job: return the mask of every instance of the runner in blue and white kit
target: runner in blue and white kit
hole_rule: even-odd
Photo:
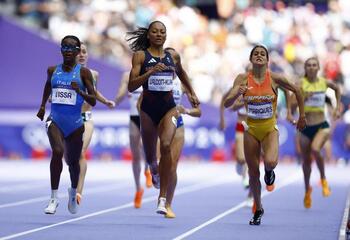
[[[80,50],[81,43],[77,37],[69,35],[64,37],[61,42],[61,51],[63,58],[63,63],[56,66],[49,67],[47,73],[47,79],[44,90],[41,105],[37,115],[40,120],[43,120],[45,115],[45,104],[51,94],[51,112],[46,123],[48,135],[52,151],[52,156],[50,164],[51,192],[51,198],[48,205],[45,209],[45,214],[54,214],[58,205],[58,199],[57,194],[62,168],[62,159],[64,155],[69,168],[71,182],[71,186],[68,190],[69,195],[68,206],[68,210],[73,214],[77,212],[76,192],[80,173],[79,160],[81,154],[83,143],[82,139],[84,131],[84,125],[81,116],[81,108],[84,100],[92,106],[96,105],[96,97],[93,85],[93,78],[90,70],[76,63],[76,57]]]

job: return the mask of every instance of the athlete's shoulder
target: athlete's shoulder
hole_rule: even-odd
[[[51,75],[52,75],[55,70],[57,66],[49,66],[47,69],[47,73]]]

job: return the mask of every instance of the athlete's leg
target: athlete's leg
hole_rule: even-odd
[[[171,144],[172,157],[172,161],[170,175],[167,191],[166,197],[167,203],[170,207],[171,205],[174,194],[177,182],[177,167],[178,163],[184,144],[184,127],[182,126],[176,130],[176,133],[174,138]]]
[[[320,174],[321,179],[325,179],[326,178],[325,174],[324,159],[322,155],[321,154],[321,150],[323,147],[325,143],[329,138],[330,134],[330,128],[325,128],[327,129],[320,129],[315,136],[311,144],[311,148],[312,154],[315,158]]]
[[[81,196],[83,190],[85,179],[86,174],[87,170],[87,164],[85,156],[87,150],[91,141],[92,136],[94,128],[94,126],[93,121],[89,120],[91,121],[86,121],[84,124],[85,130],[83,136],[83,144],[82,153],[79,161],[80,169],[79,179],[77,189],[77,194],[78,192]]]
[[[50,170],[51,190],[56,191],[54,195],[56,195],[58,187],[59,187],[60,178],[63,166],[62,161],[62,160],[64,153],[64,137],[62,133],[59,128],[58,128],[54,122],[51,122],[50,126],[48,128],[48,132],[47,132],[52,151],[52,155],[50,163]],[[54,197],[58,197],[56,196],[52,196],[52,198]]]
[[[173,162],[172,158],[171,145],[176,132],[177,123],[176,120],[178,116],[178,113],[175,107],[166,113],[159,124],[160,153],[161,151],[160,166],[160,178],[161,180],[160,185],[160,189],[159,198],[166,198],[166,194],[169,181],[170,172],[172,168],[172,164]]]
[[[320,172],[320,175],[322,187],[322,192],[325,197],[329,196],[331,194],[325,174],[325,168],[324,159],[322,155],[321,154],[321,150],[323,147],[325,143],[329,138],[330,134],[330,128],[325,128],[327,129],[320,129],[315,136],[311,144],[311,149],[312,153],[315,158],[318,168]]]
[[[153,176],[159,175],[158,174],[158,168],[156,152],[158,135],[158,130],[157,126],[153,123],[152,119],[144,112],[140,110],[141,129],[141,133],[143,148],[144,148],[145,158],[148,165]]]
[[[266,185],[266,189],[271,192],[274,188],[275,176],[275,172],[273,171],[277,165],[278,161],[278,146],[279,148],[278,139],[278,130],[274,129],[274,130],[268,133],[264,138],[261,143],[262,148],[264,153],[264,158],[265,174],[264,178]]]
[[[260,178],[259,163],[260,159],[261,145],[259,141],[253,136],[250,133],[246,132],[244,134],[244,149],[246,162],[248,166],[249,180],[249,184],[254,200],[257,209],[261,209],[262,208],[261,199],[261,187]]]
[[[138,127],[133,121],[130,121],[129,126],[129,134],[130,146],[132,154],[132,167],[134,179],[136,187],[136,190],[140,190],[141,186],[140,187],[140,182],[141,162],[141,153],[140,149],[141,145],[141,134]]]
[[[65,154],[67,165],[68,163],[69,168],[71,183],[71,187],[76,190],[78,183],[80,170],[79,161],[81,154],[83,145],[83,141],[84,125],[77,129],[72,133],[65,139],[65,144],[66,154]]]
[[[310,178],[312,169],[311,164],[312,164],[311,149],[311,143],[310,139],[306,136],[300,133],[298,133],[299,135],[298,139],[299,139],[300,148],[302,157],[302,164],[304,176],[305,191],[307,191],[310,187]]]

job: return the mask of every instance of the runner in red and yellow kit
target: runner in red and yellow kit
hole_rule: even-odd
[[[261,201],[261,189],[259,165],[261,150],[264,152],[264,158],[265,174],[264,179],[268,190],[273,190],[273,186],[275,178],[274,170],[278,161],[279,136],[276,124],[276,114],[277,88],[292,91],[296,96],[298,103],[300,115],[297,125],[299,130],[304,128],[306,124],[304,110],[303,100],[300,91],[295,85],[290,83],[283,75],[275,73],[269,71],[268,66],[269,55],[267,50],[264,46],[258,45],[252,49],[250,56],[250,61],[253,65],[253,69],[247,73],[238,75],[224,103],[225,107],[230,107],[240,95],[243,95],[247,112],[247,121],[245,122],[244,147],[245,158],[249,169],[249,184],[253,195],[256,208],[253,218],[249,222],[250,225],[260,225],[261,219],[264,212]]]

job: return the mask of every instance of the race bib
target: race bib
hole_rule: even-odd
[[[172,91],[173,87],[173,73],[171,72],[159,72],[150,76],[148,80],[148,89],[151,91],[164,91],[169,92],[167,91]]]
[[[247,116],[253,119],[267,119],[272,117],[273,115],[273,109],[272,102],[267,102],[269,103],[263,102],[265,103],[249,103],[247,106]]]
[[[53,88],[51,97],[52,99],[52,103],[58,104],[75,105],[76,103],[77,94],[74,90],[70,89],[58,88]]]
[[[324,107],[325,103],[325,98],[326,96],[324,92],[314,92],[305,102],[305,106],[312,107]]]

